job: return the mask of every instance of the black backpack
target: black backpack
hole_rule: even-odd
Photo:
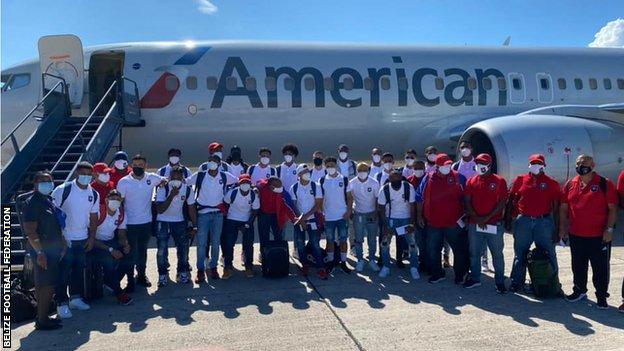
[[[392,209],[390,193],[390,185],[391,184],[387,183],[383,186],[383,191],[386,202],[389,208],[388,214],[388,218],[391,218],[391,211]],[[409,202],[411,189],[410,188],[410,184],[406,181],[402,181],[403,193],[403,198],[405,202]]]
[[[37,314],[37,304],[33,290],[23,288],[20,278],[16,278],[11,281],[10,289],[11,307],[11,322],[18,323],[36,318]]]
[[[554,298],[562,296],[561,285],[559,281],[558,275],[552,265],[548,252],[536,247],[527,254],[527,266],[533,291],[536,297],[543,298]]]
[[[262,275],[266,278],[278,278],[287,277],[289,274],[289,253],[287,240],[273,240],[265,243],[262,246],[261,252],[262,256]]]
[[[183,176],[185,179],[189,177],[190,175],[189,169],[184,166],[180,166],[181,170],[182,168]],[[168,166],[163,166],[158,170],[158,174],[162,177],[165,177],[166,171],[166,167]]]

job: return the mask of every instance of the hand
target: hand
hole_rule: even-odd
[[[419,216],[417,220],[418,226],[422,228],[426,227],[425,226],[425,222],[423,217],[421,216]]]
[[[94,246],[94,244],[95,238],[89,237],[86,242],[84,248],[85,246],[85,251],[87,252],[91,251]]]
[[[607,230],[605,230],[602,237],[604,243],[610,243],[613,239],[613,233]]]
[[[112,257],[118,260],[124,257],[121,251],[115,249],[111,251],[111,255],[114,256]]]
[[[560,230],[559,234],[559,238],[562,240],[567,242],[567,241],[569,238],[569,233],[568,235],[567,231]]]
[[[512,222],[511,218],[505,218],[504,221],[504,227],[507,232],[511,232],[512,230]]]
[[[169,193],[171,197],[174,197],[178,195],[180,191],[180,187],[171,187],[170,192],[171,193]]]
[[[42,252],[41,252],[37,254],[37,263],[42,269],[47,270],[47,256]]]
[[[410,224],[406,228],[406,234],[411,234],[415,232],[415,230],[414,226]]]
[[[343,215],[343,219],[348,221],[351,217],[352,216],[352,212],[349,210]]]
[[[487,224],[486,223],[486,218],[484,217],[475,216],[474,219],[476,222],[478,227],[482,229],[485,229]]]
[[[189,233],[189,234],[191,238],[195,236],[197,233],[197,228],[191,228],[188,233]]]
[[[127,243],[123,244],[123,252],[124,254],[128,254],[130,251],[130,245],[126,242]]]
[[[302,215],[298,217],[296,221],[295,221],[293,225],[296,226],[302,225],[302,222],[306,222],[303,219],[303,215]]]

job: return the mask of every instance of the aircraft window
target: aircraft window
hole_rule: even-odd
[[[364,77],[364,89],[369,90],[373,90],[373,81],[370,77],[366,77],[365,79]]]
[[[408,83],[407,78],[403,77],[400,77],[398,80],[398,84],[399,90],[406,91],[408,88]]]
[[[557,82],[558,82],[558,88],[561,90],[565,90],[567,88],[567,84],[565,79],[563,78],[559,78]]]
[[[312,77],[306,77],[304,80],[304,84],[305,90],[310,91],[315,89],[315,79]]]
[[[574,81],[575,87],[578,91],[579,90],[583,89],[583,83],[581,79],[579,78],[575,78]]]
[[[167,76],[166,80],[165,81],[165,89],[168,91],[176,91],[179,87],[179,82],[176,76]]]
[[[354,82],[352,78],[350,77],[345,77],[343,80],[343,88],[346,90],[352,90],[354,86]]]
[[[207,89],[210,90],[217,90],[218,86],[218,81],[217,77],[211,76],[209,77],[207,77]]]
[[[3,84],[3,87],[5,91],[17,89],[26,86],[30,83],[30,74],[26,73],[22,73],[24,74],[16,74],[12,75],[12,77],[6,87],[5,88]],[[4,83],[4,78],[3,81]]]
[[[521,80],[518,78],[513,78],[512,81],[513,88],[516,90],[521,90],[522,88]]]
[[[489,90],[493,89],[492,88],[492,80],[489,78],[483,78],[482,82],[483,84],[484,89]]]
[[[590,77],[589,82],[590,89],[595,90],[597,89],[597,80],[595,78],[591,78]]]
[[[284,78],[284,86],[285,90],[289,91],[293,91],[294,89],[294,81],[292,78],[288,77]]]
[[[612,83],[610,79],[608,78],[604,78],[603,81],[604,89],[607,90],[611,90],[612,88]]]
[[[186,79],[186,85],[187,89],[192,90],[198,89],[197,88],[197,78],[194,76],[188,76]]]
[[[468,83],[468,88],[471,90],[475,90],[477,87],[477,82],[475,78],[473,77],[469,77],[467,81]]]
[[[444,88],[444,79],[441,77],[436,77],[434,81],[435,85],[435,88],[438,90],[443,90]]]
[[[390,78],[386,76],[382,76],[384,77],[381,77],[380,82],[381,88],[384,90],[389,90],[390,88]]]
[[[257,87],[256,79],[253,77],[246,77],[245,82],[245,88],[249,91],[255,91]]]
[[[623,90],[624,90],[624,79],[617,79],[617,81],[618,89]]]
[[[500,77],[496,80],[498,81],[498,86],[499,90],[504,91],[508,90],[507,89],[507,86],[506,81],[504,77]]]
[[[548,79],[544,78],[542,78],[541,77],[540,82],[541,89],[545,90],[549,90],[549,83]]]
[[[277,82],[275,78],[273,77],[266,77],[265,80],[265,87],[267,91],[273,91],[277,90]]]
[[[333,79],[330,77],[325,77],[323,81],[324,89],[330,91],[334,89]]]
[[[226,79],[226,89],[229,91],[235,91],[237,88],[237,78],[232,76],[228,76]]]

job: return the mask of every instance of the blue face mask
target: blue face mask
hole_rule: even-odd
[[[37,190],[42,194],[47,196],[48,195],[53,191],[54,186],[53,182],[40,182],[37,187]]]
[[[92,176],[90,175],[79,175],[77,179],[78,183],[84,186],[88,185],[90,184],[92,180]]]

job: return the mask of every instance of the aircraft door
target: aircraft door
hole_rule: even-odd
[[[508,91],[509,89],[510,99],[511,103],[516,104],[520,104],[524,103],[526,98],[525,91],[525,83],[524,76],[519,73],[509,73],[509,84]]]
[[[113,82],[117,81],[118,85],[106,98],[96,113],[98,115],[104,115],[110,108],[116,98],[115,92],[123,91],[122,82],[123,71],[125,56],[125,52],[120,50],[104,50],[92,53],[89,63],[89,105],[91,113],[95,109],[97,105],[104,96]]]
[[[69,95],[69,100],[73,107],[80,107],[83,95],[84,73],[84,61],[82,44],[79,38],[74,35],[52,35],[41,37],[38,42],[39,58],[41,72],[63,78],[67,84]],[[44,78],[43,92],[47,89],[51,89],[59,80],[47,75]]]
[[[538,101],[541,103],[551,103],[553,100],[553,93],[552,80],[550,75],[545,73],[538,73],[536,76],[538,95]]]

